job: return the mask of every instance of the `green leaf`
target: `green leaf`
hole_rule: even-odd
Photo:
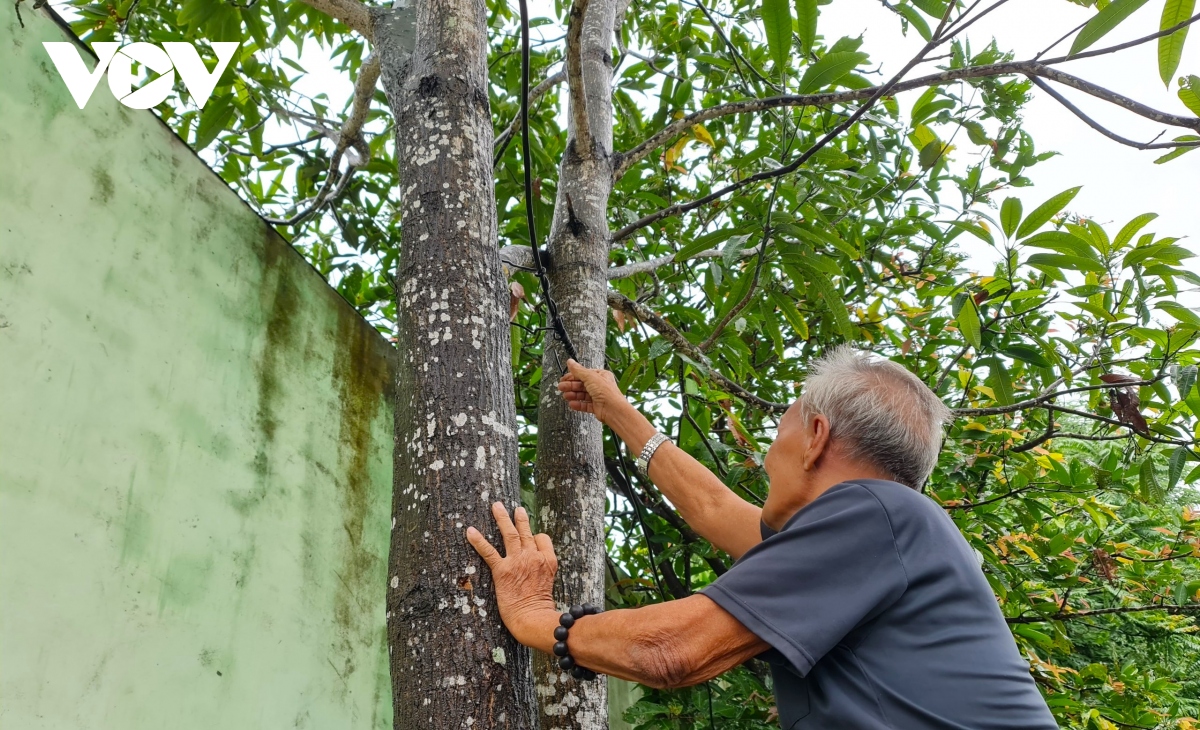
[[[1142,462],[1139,468],[1139,483],[1142,498],[1149,502],[1161,502],[1166,495],[1158,479],[1152,456],[1147,456]]]
[[[1159,216],[1155,213],[1147,213],[1135,218],[1123,227],[1114,241],[1112,247],[1113,251],[1118,251],[1131,242],[1136,234],[1143,228]]]
[[[1169,86],[1179,66],[1188,32],[1191,27],[1185,27],[1172,34],[1159,39],[1158,56],[1160,76],[1165,85]],[[1189,19],[1194,11],[1197,0],[1166,0],[1160,23],[1160,30],[1164,31]]]
[[[1171,454],[1168,461],[1168,479],[1167,492],[1176,486],[1182,474],[1188,459],[1188,450],[1184,447],[1177,447]]]
[[[1051,198],[1029,214],[1017,230],[1017,238],[1023,238],[1033,233],[1043,225],[1051,220],[1067,206],[1076,196],[1081,189],[1081,185],[1065,191]]]
[[[831,312],[834,326],[836,333],[848,340],[855,336],[856,330],[848,315],[847,308],[843,298],[839,291],[835,288],[825,274],[801,263],[800,267],[787,265],[785,269],[800,291],[806,291],[806,284],[815,290],[816,298],[822,302]]]
[[[1182,146],[1175,149],[1155,160],[1155,164],[1164,164],[1198,148],[1195,144],[1194,145]],[[1191,142],[1193,143],[1200,142],[1200,136],[1192,135],[1184,135],[1171,140],[1174,142]]]
[[[978,310],[973,298],[968,296],[957,316],[956,323],[958,328],[968,343],[977,349],[981,348],[982,340],[981,324]]]
[[[932,37],[932,31],[924,17],[912,6],[902,4],[895,7],[896,11],[900,13],[919,34],[924,40],[929,41]]]
[[[1089,241],[1085,240],[1074,234],[1064,231],[1044,231],[1025,240],[1021,245],[1048,249],[1063,254],[1089,259],[1099,265],[1101,261]]]
[[[1067,254],[1049,253],[1039,253],[1029,257],[1027,264],[1034,266],[1046,266],[1083,272],[1090,271],[1101,273],[1106,271],[1103,265],[1091,259]]]
[[[1076,37],[1069,53],[1072,56],[1091,46],[1114,29],[1134,12],[1146,4],[1147,0],[1114,0],[1096,15],[1092,20],[1088,22]]]
[[[818,0],[796,0],[796,13],[798,34],[801,42],[802,53],[806,56],[813,52],[817,31],[819,13]]]
[[[777,292],[772,292],[772,300],[780,310],[799,338],[803,340],[809,340],[809,330],[807,322],[798,310],[792,300],[784,294]]]
[[[936,165],[942,158],[945,147],[940,140],[935,139],[922,147],[919,154],[919,162],[922,168],[926,170],[930,169]]]
[[[730,240],[722,250],[722,261],[727,270],[732,270],[733,268],[742,257],[742,252],[749,237],[748,235],[740,235],[732,238]]]
[[[763,0],[762,17],[765,28],[770,54],[775,63],[775,69],[782,74],[786,68],[791,49],[792,27],[791,7],[789,0]]]
[[[1200,117],[1200,76],[1190,75],[1180,80],[1181,88],[1178,95],[1181,100],[1189,110]]]
[[[1008,405],[1015,402],[1014,390],[1011,378],[1007,369],[998,358],[993,358],[989,365],[990,372],[986,382],[992,389],[996,397],[996,402],[1000,405]]]
[[[1179,396],[1181,400],[1187,398],[1196,382],[1198,369],[1196,365],[1190,365],[1178,369],[1173,378],[1176,385]]]
[[[814,64],[808,67],[800,83],[799,93],[804,94],[810,93],[830,85],[852,71],[859,65],[869,58],[868,54],[859,52],[830,52]]]
[[[1166,312],[1181,322],[1190,326],[1200,328],[1200,315],[1188,308],[1173,302],[1160,302],[1155,305],[1155,308]]]
[[[1017,343],[1005,346],[999,349],[1001,353],[1016,360],[1022,361],[1038,367],[1050,367],[1054,364],[1047,358],[1036,348],[1029,345]]]
[[[229,128],[229,124],[236,110],[232,103],[233,99],[232,95],[228,95],[211,99],[201,113],[200,119],[192,149],[201,150],[207,147],[223,131]]]
[[[1001,207],[1001,222],[1004,232],[1007,237],[1012,237],[1019,225],[1023,211],[1022,204],[1019,198],[1010,197],[1005,200]]]

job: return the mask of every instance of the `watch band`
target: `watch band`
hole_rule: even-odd
[[[646,443],[636,460],[635,464],[639,472],[647,475],[649,462],[656,451],[662,444],[668,441],[668,438],[661,433],[656,432]]]

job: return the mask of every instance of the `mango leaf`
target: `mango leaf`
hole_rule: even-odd
[[[1158,217],[1158,214],[1152,213],[1147,213],[1135,218],[1123,227],[1114,241],[1112,247],[1113,251],[1118,251],[1131,242],[1134,236],[1143,228]]]
[[[1179,66],[1188,32],[1190,28],[1186,27],[1159,39],[1158,57],[1160,76],[1165,85],[1169,86]],[[1161,17],[1160,30],[1164,31],[1189,19],[1194,11],[1197,0],[1167,0]]]
[[[968,297],[960,310],[956,319],[956,325],[968,343],[977,349],[981,348],[982,340],[981,324],[978,310],[973,298]]]
[[[896,11],[905,18],[924,40],[929,41],[932,37],[932,31],[924,17],[914,7],[904,4],[895,7]]]
[[[1194,135],[1184,135],[1175,138],[1172,142],[1186,142],[1194,144],[1186,146],[1182,146],[1170,152],[1155,160],[1155,164],[1164,164],[1198,148],[1195,143],[1200,143],[1200,136]]]
[[[786,68],[791,49],[792,27],[791,7],[789,0],[763,0],[762,16],[771,57],[775,63],[776,71],[782,74]]]
[[[830,52],[807,69],[799,84],[799,93],[804,94],[811,93],[834,83],[852,71],[869,58],[868,54],[859,52]]]
[[[796,9],[797,29],[801,44],[802,53],[806,56],[812,53],[816,38],[819,14],[818,0],[796,0]]]
[[[1022,216],[1023,210],[1020,199],[1013,197],[1005,199],[1001,207],[1001,221],[1002,227],[1006,236],[1010,237],[1014,234],[1018,227]]]
[[[931,169],[942,159],[944,152],[949,148],[942,144],[940,140],[936,139],[926,144],[920,151],[919,156],[919,162],[922,168],[926,170]]]
[[[1083,239],[1076,235],[1063,231],[1046,231],[1026,239],[1022,245],[1048,249],[1063,254],[1089,259],[1099,265],[1100,260],[1089,241]]]
[[[1165,496],[1165,491],[1158,479],[1152,456],[1147,456],[1142,462],[1139,468],[1139,483],[1142,498],[1149,502],[1161,502]]]
[[[1155,305],[1155,308],[1166,312],[1181,322],[1190,326],[1200,328],[1200,315],[1188,308],[1173,302],[1160,302]]]
[[[1075,197],[1081,189],[1081,185],[1067,190],[1051,198],[1028,215],[1017,231],[1017,238],[1024,238],[1033,233],[1043,225],[1051,220],[1067,206]]]
[[[1016,360],[1022,361],[1038,367],[1050,367],[1054,364],[1036,348],[1025,344],[1018,343],[1009,345],[999,348],[1001,353]]]
[[[1114,29],[1134,12],[1146,4],[1147,0],[1114,0],[1096,15],[1092,20],[1087,23],[1077,36],[1068,55],[1073,56],[1091,46]]]
[[[1190,75],[1180,80],[1181,88],[1178,95],[1180,99],[1188,109],[1198,116],[1200,116],[1200,76]]]
[[[1179,368],[1175,373],[1173,377],[1180,399],[1185,399],[1189,394],[1196,382],[1198,369],[1196,365],[1191,365]]]
[[[1188,459],[1188,450],[1184,447],[1178,447],[1172,451],[1168,461],[1168,481],[1167,490],[1169,491],[1176,486],[1182,474]]]
[[[1067,254],[1049,253],[1039,253],[1029,257],[1027,264],[1034,266],[1046,266],[1083,272],[1091,271],[1099,273],[1106,272],[1103,265],[1091,259]]]

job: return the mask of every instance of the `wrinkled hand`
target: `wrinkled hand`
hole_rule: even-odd
[[[590,413],[602,422],[606,423],[616,409],[629,404],[618,387],[613,373],[607,370],[586,368],[573,359],[567,361],[568,373],[558,382],[558,389],[572,410]]]
[[[557,565],[557,560],[550,537],[545,534],[532,535],[528,514],[522,506],[515,510],[515,526],[503,504],[497,501],[491,507],[503,541],[505,556],[501,557],[498,552],[476,528],[468,527],[466,533],[468,540],[487,565],[492,573],[501,619],[517,640],[528,646],[533,639],[529,629],[536,614],[547,610],[558,613],[552,594]]]

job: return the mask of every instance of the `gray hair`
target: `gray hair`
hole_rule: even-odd
[[[919,378],[897,363],[843,345],[835,348],[811,364],[801,400],[801,414],[807,419],[819,413],[829,418],[831,435],[850,458],[868,462],[891,476],[896,481],[919,491],[936,466],[943,439],[942,426],[951,418],[951,411]]]

